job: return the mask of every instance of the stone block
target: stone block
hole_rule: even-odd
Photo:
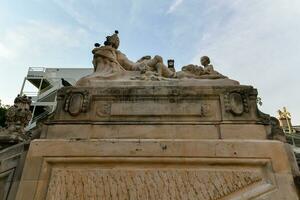
[[[30,158],[41,158],[44,164],[40,166],[40,173],[36,180],[27,180],[23,177],[21,181],[17,199],[46,199],[169,199],[199,199],[203,200],[232,199],[252,199],[281,200],[285,199],[294,200],[298,199],[293,181],[290,164],[284,143],[273,141],[252,140],[246,141],[236,140],[158,139],[114,139],[80,140],[46,139],[48,140],[36,140],[32,142],[26,164],[26,170],[37,165]],[[32,170],[27,176],[37,177]]]
[[[24,148],[25,144],[24,143],[20,143],[9,147],[4,149],[0,151],[0,199],[11,200],[15,199],[15,197],[17,192],[17,188],[22,172],[24,163],[24,159],[26,155],[26,148]]]
[[[252,124],[221,124],[220,126],[221,138],[224,139],[261,139],[263,140],[267,138],[267,134],[266,129],[264,125]]]

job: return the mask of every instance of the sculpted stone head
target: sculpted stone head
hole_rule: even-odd
[[[118,35],[118,31],[116,30],[114,34],[110,36],[108,36],[106,37],[106,41],[104,43],[105,46],[111,46],[116,49],[118,49],[120,42]]]
[[[201,64],[205,67],[210,64],[210,60],[208,56],[202,56],[200,60]]]
[[[111,46],[100,46],[102,47],[98,47],[94,54],[93,64],[94,64],[95,71],[102,70],[106,67],[114,68],[114,66],[118,66],[120,65],[117,60],[116,49]]]

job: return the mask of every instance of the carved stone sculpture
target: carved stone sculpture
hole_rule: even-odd
[[[164,65],[163,60],[164,59],[160,56],[157,55],[153,57],[155,58],[151,58],[151,56],[145,56],[136,63],[144,64],[146,66],[145,70],[148,71],[156,72],[157,74],[157,76],[169,78],[175,78],[176,74],[175,72],[171,71],[168,67]]]
[[[178,72],[177,74],[177,78],[181,79],[185,78],[204,79],[222,79],[227,78],[227,77],[214,70],[213,65],[210,64],[210,60],[208,56],[202,56],[200,60],[202,66],[201,66],[190,64],[183,67],[182,66],[182,71]]]
[[[291,116],[290,112],[287,111],[286,107],[283,107],[283,110],[278,110],[279,117],[278,118],[280,122],[280,124],[284,129],[288,130],[289,133],[294,133],[296,132],[292,126],[291,120]]]
[[[201,66],[191,64],[184,66],[180,72],[176,72],[174,68],[168,68],[163,62],[163,58],[158,55],[152,57],[148,55],[143,57],[136,62],[129,60],[118,48],[120,44],[120,40],[118,36],[118,30],[113,35],[107,36],[103,47],[98,43],[95,44],[95,48],[92,50],[93,58],[94,73],[79,80],[76,85],[79,86],[87,86],[92,85],[89,83],[99,80],[159,80],[182,79],[225,79],[227,77],[214,70],[214,66],[210,64],[210,58],[206,56],[201,57]]]
[[[8,144],[12,144],[24,141],[28,139],[28,136],[25,135],[25,128],[30,120],[32,116],[30,109],[31,101],[31,99],[25,96],[23,96],[17,95],[19,96],[15,98],[14,105],[10,107],[7,111],[6,116],[6,127],[1,129],[0,130],[0,143],[1,147],[2,147]]]
[[[93,61],[95,72],[79,81],[76,86],[63,87],[57,93],[57,108],[44,123],[41,133],[41,139],[33,140],[30,145],[16,199],[70,199],[74,200],[85,199],[146,199],[151,200],[168,199],[231,200],[236,199],[299,200],[293,179],[297,181],[298,171],[295,160],[289,146],[279,141],[271,141],[267,138],[281,140],[285,139],[276,121],[268,115],[259,112],[257,105],[257,90],[250,85],[241,85],[236,81],[227,78],[215,71],[208,57],[202,57],[201,66],[193,65],[186,65],[181,72],[175,73],[173,59],[168,63],[169,71],[165,71],[161,56],[145,56],[136,62],[132,62],[118,50],[119,40],[116,32],[113,36],[108,36],[103,46],[95,45]]]
[[[77,85],[88,85],[88,81],[99,80],[134,79],[137,74],[141,77],[145,77],[145,75],[140,75],[146,73],[146,72],[150,73],[154,76],[160,77],[173,78],[176,76],[176,73],[171,70],[166,66],[164,65],[162,57],[157,55],[152,58],[149,56],[144,56],[136,62],[134,62],[128,59],[125,54],[118,50],[120,40],[118,36],[118,31],[114,31],[116,32],[111,36],[107,36],[104,45],[106,46],[101,46],[96,42],[95,47],[92,51],[93,55],[94,55],[93,59],[94,73],[91,75],[85,77],[78,81]],[[129,72],[132,71],[139,72],[133,75]],[[139,79],[145,79],[143,78],[136,78]]]

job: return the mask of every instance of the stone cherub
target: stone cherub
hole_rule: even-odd
[[[202,56],[200,60],[201,64],[203,67],[203,74],[210,74],[215,73],[213,66],[213,65],[210,64],[210,58],[207,56]]]
[[[94,58],[93,56],[94,73],[90,75],[83,78],[77,82],[77,85],[88,85],[88,82],[92,80],[103,80],[130,79],[130,71],[139,71],[139,74],[143,73],[147,74],[149,72],[156,76],[166,77],[167,78],[174,77],[176,73],[164,65],[162,57],[158,56],[154,56],[152,59],[150,56],[145,56],[136,62],[134,62],[128,59],[125,54],[118,50],[120,44],[120,40],[118,36],[118,30],[113,35],[107,36],[103,46],[101,46],[96,42],[95,47],[92,51]]]
[[[214,70],[214,69],[213,65],[210,64],[210,60],[208,56],[202,56],[200,60],[201,66],[190,64],[182,67],[182,71],[178,72],[177,73],[177,78],[182,79],[186,78],[203,79],[214,79],[227,78],[218,72]]]
[[[32,116],[30,109],[31,101],[31,99],[25,96],[21,96],[19,95],[15,98],[14,103],[14,105],[9,108],[6,112],[6,127],[1,129],[0,130],[0,147],[5,145],[12,144],[27,140],[29,138],[28,137],[25,133],[25,128],[29,122]]]

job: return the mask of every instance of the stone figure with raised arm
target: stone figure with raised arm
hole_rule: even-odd
[[[124,69],[130,71],[140,71],[144,72],[149,71],[156,72],[158,76],[160,76],[168,78],[174,78],[176,73],[171,70],[166,66],[163,63],[163,59],[161,56],[157,55],[152,58],[150,57],[152,56],[144,56],[136,62],[134,62],[128,59],[125,54],[124,54],[120,51],[118,49],[120,42],[118,35],[118,31],[115,31],[115,34],[106,37],[106,41],[104,43],[105,46],[110,46],[116,49],[117,60]]]
[[[151,76],[147,79],[156,80],[160,80],[164,78],[175,78],[176,72],[170,69],[164,65],[162,57],[156,55],[153,59],[151,56],[145,56],[140,59],[136,62],[134,62],[128,59],[125,54],[118,50],[120,42],[118,35],[118,30],[112,36],[107,36],[103,46],[97,43],[96,42],[95,47],[92,51],[93,55],[93,59],[94,73],[90,75],[84,77],[79,80],[76,84],[78,86],[84,86],[91,85],[91,83],[100,80],[128,80],[137,79],[146,80],[145,76]]]

